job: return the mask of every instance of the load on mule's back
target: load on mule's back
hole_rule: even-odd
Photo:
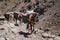
[[[36,21],[35,16],[36,18],[35,14],[30,14],[29,17],[29,23],[34,24],[35,24],[35,19]]]
[[[31,13],[29,16],[29,22],[34,20],[33,17],[33,15]]]

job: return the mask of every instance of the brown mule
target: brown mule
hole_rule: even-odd
[[[36,18],[35,20],[36,14],[33,14],[33,13],[29,15],[29,23],[28,21],[27,26],[28,32],[29,32],[33,33],[35,24],[36,20],[35,22]]]

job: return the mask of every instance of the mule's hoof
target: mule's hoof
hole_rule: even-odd
[[[14,24],[16,26],[20,26],[18,24]]]
[[[34,31],[34,34],[36,34],[36,31]]]

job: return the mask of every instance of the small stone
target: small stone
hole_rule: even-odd
[[[56,40],[60,40],[60,37],[58,36],[57,36],[53,39]]]
[[[54,38],[55,36],[56,35],[52,35],[47,33],[42,33],[42,37],[45,38]]]
[[[4,30],[4,28],[0,28],[0,30]]]
[[[50,40],[54,40],[51,38],[47,39]]]
[[[49,29],[45,29],[44,31],[47,32],[45,31],[49,31]]]
[[[10,40],[8,37],[7,40]]]
[[[57,35],[60,36],[60,34]]]
[[[39,28],[39,30],[42,30],[42,28]]]
[[[38,30],[39,33],[43,33],[45,31],[42,30]]]
[[[6,40],[2,37],[0,37],[0,40]]]

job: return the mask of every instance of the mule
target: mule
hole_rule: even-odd
[[[5,19],[8,21],[9,21],[9,14],[4,14]]]
[[[21,24],[22,20],[22,16],[23,18],[22,12],[19,12],[18,15],[18,19],[20,22]]]
[[[34,13],[31,13],[29,16],[29,22],[27,24],[27,28],[25,28],[29,30],[27,31],[33,33],[34,32],[34,28],[36,23],[36,15],[38,14]]]

